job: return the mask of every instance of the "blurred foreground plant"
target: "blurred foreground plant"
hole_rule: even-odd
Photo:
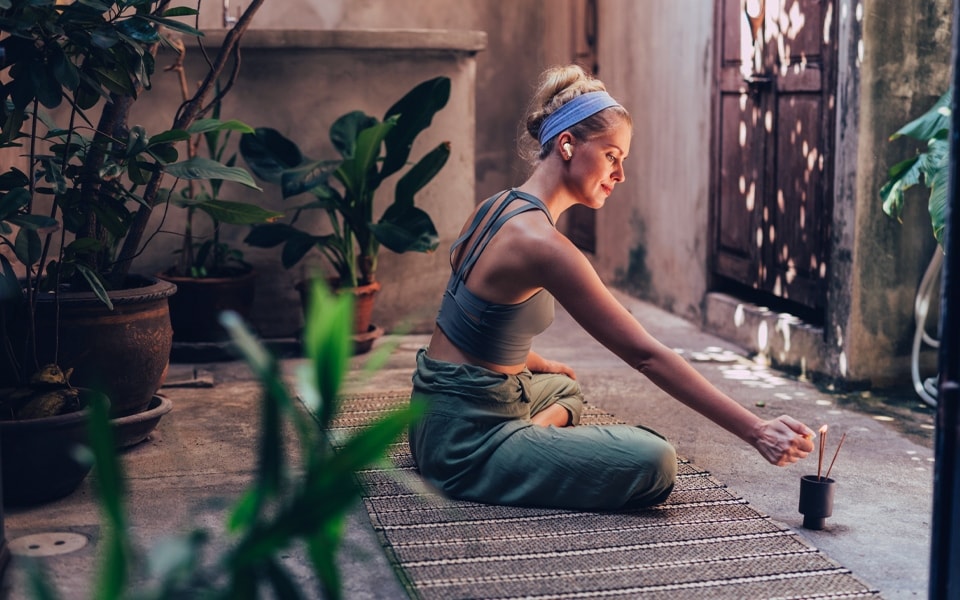
[[[356,472],[384,459],[386,450],[423,410],[417,403],[389,414],[346,439],[331,440],[331,427],[338,410],[339,391],[351,356],[352,295],[332,295],[319,280],[312,291],[303,342],[307,359],[297,371],[297,392],[313,417],[301,411],[286,387],[278,362],[233,313],[225,313],[221,320],[262,385],[263,395],[258,463],[253,482],[231,508],[226,528],[230,541],[221,555],[207,559],[203,552],[212,536],[200,528],[163,541],[148,550],[144,566],[131,542],[124,504],[124,476],[115,448],[106,404],[96,403],[92,407],[90,437],[105,528],[93,598],[100,600],[126,599],[221,598],[233,600],[259,598],[295,599],[321,596],[331,599],[341,598],[340,579],[336,558],[347,512],[360,495]],[[304,544],[318,580],[319,590],[301,590],[279,556],[297,542]],[[302,465],[292,470],[285,461],[283,427],[291,423],[299,441]],[[42,575],[35,574],[31,579],[35,597],[45,600],[57,597]],[[375,353],[367,367],[390,350],[384,347],[384,353]]]

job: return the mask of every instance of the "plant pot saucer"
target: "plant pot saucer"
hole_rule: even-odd
[[[161,395],[154,395],[145,411],[111,420],[118,448],[126,448],[137,444],[145,440],[149,434],[157,425],[161,418],[172,410],[173,404],[171,400]]]
[[[202,342],[181,342],[174,340],[172,346],[170,357],[171,362],[178,363],[219,362],[238,360],[240,354],[231,340]]]
[[[384,330],[380,327],[374,324],[370,324],[366,333],[353,334],[352,338],[354,346],[354,355],[362,354],[370,351],[375,340],[384,335]]]

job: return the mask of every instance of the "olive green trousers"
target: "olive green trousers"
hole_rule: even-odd
[[[649,506],[665,499],[673,488],[677,466],[675,449],[661,436],[649,429],[627,425],[579,425],[564,427],[532,425],[530,417],[556,403],[569,409],[574,424],[579,423],[584,401],[578,382],[562,374],[533,374],[527,370],[517,375],[506,375],[477,366],[443,362],[429,358],[421,348],[413,378],[413,395],[427,402],[427,412],[409,431],[410,450],[423,478],[450,497],[492,504],[589,510],[611,510]]]

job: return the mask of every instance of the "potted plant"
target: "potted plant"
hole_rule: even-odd
[[[163,202],[161,183],[166,174],[182,179],[221,179],[256,184],[245,170],[191,159],[181,160],[174,144],[189,139],[199,118],[208,110],[207,100],[214,81],[231,61],[240,39],[263,0],[254,0],[228,35],[203,84],[181,108],[170,130],[153,134],[128,122],[131,107],[151,84],[157,49],[176,35],[203,36],[200,31],[176,19],[198,14],[189,7],[169,8],[168,0],[108,0],[62,4],[52,0],[0,0],[0,27],[6,34],[0,43],[0,148],[19,148],[26,166],[0,172],[0,245],[9,249],[0,259],[0,321],[4,335],[0,349],[0,388],[15,389],[32,386],[34,376],[52,364],[72,374],[71,385],[94,388],[108,394],[113,417],[122,417],[144,412],[154,401],[169,359],[171,333],[167,300],[176,287],[155,278],[130,275],[131,263],[140,251],[151,211]]]
[[[952,93],[948,89],[926,113],[906,124],[889,137],[891,141],[905,136],[926,144],[925,149],[891,167],[888,172],[888,179],[880,189],[883,211],[891,217],[900,220],[904,205],[906,191],[921,183],[928,189],[928,208],[933,236],[940,247],[934,253],[918,288],[914,304],[916,324],[911,356],[911,372],[914,388],[919,397],[932,406],[936,406],[938,393],[936,376],[924,378],[920,374],[920,356],[924,343],[934,347],[939,347],[939,341],[926,332],[926,322],[931,302],[931,297],[940,273],[942,263],[949,174],[949,134],[951,123],[951,107]]]
[[[414,204],[415,196],[442,168],[450,154],[449,142],[441,142],[412,165],[408,164],[414,139],[431,124],[433,116],[446,105],[451,90],[448,77],[437,77],[418,84],[387,110],[382,121],[359,110],[348,112],[337,119],[330,128],[330,139],[341,158],[330,160],[313,160],[304,156],[297,144],[274,129],[263,127],[241,137],[240,152],[254,174],[262,180],[279,185],[284,201],[308,193],[310,200],[290,208],[291,218],[287,221],[254,226],[244,241],[252,246],[268,248],[282,246],[281,261],[285,268],[292,268],[314,248],[321,253],[331,268],[328,279],[335,289],[353,291],[357,297],[355,315],[355,342],[359,351],[367,349],[378,329],[370,321],[373,297],[380,285],[376,278],[378,256],[381,246],[395,252],[431,252],[438,247],[438,235],[430,216]],[[409,166],[397,181],[392,202],[378,218],[374,213],[375,195],[382,181]],[[297,226],[297,222],[303,211],[321,209],[329,216],[330,232],[319,234]]]
[[[388,450],[423,412],[423,403],[415,398],[403,408],[391,410],[344,435],[335,432],[350,355],[349,324],[352,298],[318,289],[306,316],[304,360],[294,375],[297,384],[293,390],[279,360],[265,347],[233,312],[220,316],[261,387],[259,424],[259,448],[250,447],[251,460],[256,463],[247,486],[234,498],[222,498],[215,504],[224,506],[224,520],[217,527],[199,526],[176,531],[146,546],[139,545],[129,518],[126,478],[102,401],[91,403],[90,438],[96,476],[94,490],[103,519],[98,546],[100,559],[91,582],[91,598],[326,598],[333,600],[351,596],[342,588],[340,557],[347,515],[360,499],[362,490],[358,474],[386,459]],[[57,582],[39,566],[29,571],[24,586],[41,598],[59,598]],[[286,560],[291,548],[302,546],[309,560],[308,571],[297,570]],[[291,458],[285,448],[291,444],[303,450]]]
[[[212,178],[208,180],[191,180],[171,197],[174,204],[187,211],[177,262],[158,276],[177,285],[177,293],[169,299],[173,338],[172,358],[221,358],[227,356],[227,333],[218,322],[217,315],[228,309],[249,320],[255,292],[256,274],[251,264],[245,261],[241,250],[230,245],[221,236],[223,225],[246,226],[274,221],[283,215],[250,203],[227,200],[221,195],[224,179]],[[213,103],[212,119],[198,120],[191,128],[197,132],[188,143],[187,151],[190,158],[198,156],[198,149],[204,149],[207,159],[234,168],[237,156],[235,152],[225,159],[233,132],[254,133],[254,129],[238,120],[220,121],[220,94]],[[181,91],[185,101],[189,99],[182,54],[170,69],[180,73]],[[200,229],[199,215],[205,216],[209,226],[206,231]]]

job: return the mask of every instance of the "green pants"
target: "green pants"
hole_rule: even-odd
[[[449,363],[430,359],[423,348],[418,354],[413,393],[428,403],[427,413],[410,429],[410,450],[423,478],[452,498],[495,504],[590,510],[610,510],[648,506],[664,500],[673,488],[677,466],[675,449],[658,434],[644,428],[625,425],[579,425],[571,427],[545,427],[532,424],[529,417],[556,403],[565,406],[578,424],[584,400],[577,382],[564,375],[523,373],[508,376],[478,366]]]

